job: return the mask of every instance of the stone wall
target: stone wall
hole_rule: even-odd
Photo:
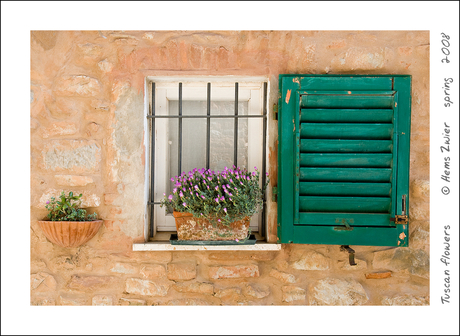
[[[181,31],[142,32],[138,31],[32,31],[31,39],[31,305],[429,305],[429,31],[221,31],[203,32]],[[143,242],[145,202],[144,85],[146,76],[208,75],[267,76],[270,82],[269,107],[277,102],[278,74],[412,74],[412,116],[410,186],[410,230],[409,247],[393,249],[355,246],[357,266],[349,267],[347,254],[337,246],[315,245],[283,245],[281,251],[229,252],[195,251],[133,252],[132,243]],[[104,219],[104,225],[93,239],[79,248],[65,249],[53,244],[46,239],[36,222],[46,217],[45,201],[62,190],[83,193],[84,205]],[[269,171],[272,183],[276,185],[277,163],[277,121],[268,120]],[[269,241],[276,241],[276,203],[268,202]]]

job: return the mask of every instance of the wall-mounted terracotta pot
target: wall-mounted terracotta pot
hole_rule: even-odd
[[[94,221],[38,221],[38,223],[47,238],[53,243],[66,248],[77,247],[87,242],[95,236],[102,224],[104,220],[96,220]]]

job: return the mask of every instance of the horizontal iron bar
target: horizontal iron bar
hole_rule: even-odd
[[[209,115],[179,115],[149,115],[148,114],[147,118],[195,118],[245,118],[266,118],[266,115]]]
[[[162,203],[160,202],[153,202],[149,201],[148,204],[148,205],[152,205],[153,204],[154,205],[158,205]]]

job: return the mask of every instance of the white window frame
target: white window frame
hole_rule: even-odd
[[[207,101],[207,83],[211,83],[211,101],[235,101],[235,83],[238,82],[238,102],[248,101],[248,115],[263,115],[264,83],[269,81],[267,77],[215,77],[209,76],[195,77],[147,77],[146,84],[146,116],[151,102],[151,83],[155,82],[155,115],[169,115],[169,101],[178,99],[178,91],[179,83],[183,84],[182,101],[199,100]],[[154,197],[155,201],[160,201],[167,189],[169,170],[169,152],[168,133],[170,118],[155,118],[155,184]],[[262,156],[263,140],[263,118],[247,118],[248,124],[248,170],[253,170],[255,166],[261,169],[263,160]],[[154,208],[154,235],[158,232],[176,232],[175,222],[173,216],[166,213],[166,209],[153,204]],[[253,216],[250,228],[254,231],[259,231],[261,215],[260,213]],[[146,195],[148,201],[150,178],[150,157],[146,162]],[[146,237],[148,237],[150,218],[147,210],[145,220],[146,226],[145,230]],[[145,137],[146,153],[150,153],[151,133],[149,137]],[[146,130],[150,132],[149,121],[146,117]],[[268,143],[268,132],[266,132],[266,146]]]

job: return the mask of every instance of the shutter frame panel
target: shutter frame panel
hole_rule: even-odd
[[[280,75],[278,178],[278,236],[281,243],[293,243],[394,246],[408,246],[408,224],[396,224],[389,219],[402,213],[402,196],[406,197],[406,216],[408,209],[408,190],[410,123],[410,76],[396,75],[367,76],[363,75]],[[368,232],[378,232],[386,237],[375,237]]]

